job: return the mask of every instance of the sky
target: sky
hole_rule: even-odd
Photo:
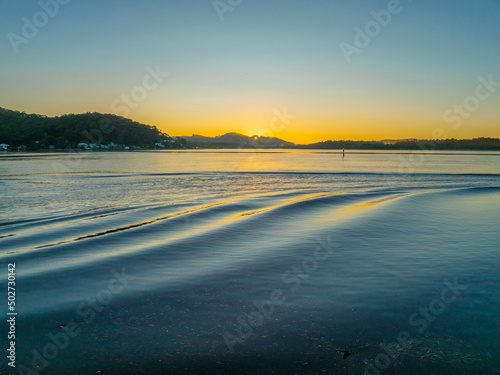
[[[28,1],[0,0],[0,107],[51,116],[73,113],[95,112],[112,113],[157,127],[173,136],[199,134],[213,137],[229,132],[277,137],[298,143],[309,143],[331,139],[376,140],[410,138],[451,138],[500,137],[500,0],[381,1],[325,0],[141,0],[57,0]]]

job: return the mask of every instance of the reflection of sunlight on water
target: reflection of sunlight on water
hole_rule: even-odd
[[[265,150],[242,149],[240,150],[191,150],[164,152],[98,153],[89,153],[80,158],[77,163],[72,162],[73,155],[59,154],[53,157],[21,158],[4,158],[0,160],[6,177],[27,176],[52,176],[64,178],[69,175],[82,174],[94,174],[111,175],[120,173],[125,174],[180,173],[265,171],[282,172],[288,171],[347,172],[400,172],[402,160],[406,160],[416,155],[392,152],[362,152],[354,150],[348,150],[342,159],[342,150]],[[411,172],[441,173],[485,173],[500,174],[499,154],[476,152],[470,152],[465,155],[458,153],[442,153],[428,154],[418,158],[418,164],[413,166]],[[65,167],[58,174],[54,168],[61,165]]]
[[[291,200],[281,204],[254,211],[250,211],[238,214],[236,217],[241,217],[255,215],[274,210],[275,209],[295,204],[295,203],[308,201],[319,198],[324,197],[336,195],[339,195],[339,193],[325,193],[323,194],[319,194],[311,195]]]
[[[423,194],[421,193],[409,193],[403,194],[391,195],[387,197],[383,197],[350,205],[347,205],[341,208],[338,213],[346,217],[346,218],[353,215],[358,215],[385,204],[391,202],[398,200],[402,198],[417,194]]]
[[[158,172],[185,172],[208,171],[238,172],[247,171],[302,171],[361,172],[401,172],[401,157],[409,157],[395,153],[360,153],[354,150],[350,150],[346,152],[345,158],[342,157],[342,150],[321,151],[265,150],[245,150],[224,150],[200,152],[188,152],[176,153],[175,164],[171,162],[172,158],[170,153],[161,153],[158,157]],[[413,172],[442,173],[500,173],[500,165],[497,161],[498,155],[484,155],[478,153],[473,157],[466,155],[427,155],[419,160],[419,164],[414,166]],[[147,154],[142,158],[149,158]]]

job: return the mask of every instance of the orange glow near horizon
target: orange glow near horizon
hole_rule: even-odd
[[[217,122],[217,125],[211,126],[207,124],[193,124],[189,126],[182,121],[175,125],[168,120],[169,125],[156,125],[163,131],[173,136],[191,136],[195,134],[210,137],[215,137],[232,132],[251,137],[255,135],[259,136],[274,137],[298,144],[307,144],[331,140],[378,141],[386,139],[439,139],[454,138],[459,139],[483,137],[489,137],[498,138],[500,135],[498,131],[492,131],[491,127],[487,127],[480,124],[463,129],[454,130],[450,124],[440,124],[437,120],[435,123],[419,124],[417,120],[407,121],[404,125],[400,125],[396,122],[383,121],[368,123],[361,121],[346,120],[345,122],[339,120],[331,121],[297,121],[287,126],[273,128],[265,124],[261,125],[255,124],[236,126],[234,121]],[[158,120],[157,124],[162,124]]]
[[[382,98],[372,98],[371,101],[365,98],[334,106],[330,109],[325,103],[311,103],[298,100],[290,100],[287,106],[280,107],[263,103],[238,104],[233,107],[215,106],[207,107],[207,103],[200,99],[196,104],[186,105],[186,101],[161,107],[156,103],[139,108],[130,115],[136,121],[156,126],[172,136],[191,136],[195,134],[210,137],[214,137],[233,132],[251,137],[255,135],[260,136],[274,137],[298,144],[307,144],[330,140],[380,141],[386,139],[440,139],[451,138],[460,139],[484,137],[500,138],[500,129],[497,125],[497,117],[493,103],[483,104],[484,113],[477,113],[470,119],[465,119],[460,127],[453,127],[454,124],[443,120],[443,114],[447,107],[448,103],[438,103],[431,105],[389,104]],[[283,112],[289,117],[283,117]],[[281,113],[281,117],[275,113]]]
[[[326,113],[322,116],[318,116],[310,109],[292,112],[295,117],[284,123],[277,119],[272,109],[224,112],[210,109],[205,112],[200,108],[197,114],[186,108],[172,106],[160,107],[154,102],[149,105],[144,105],[134,110],[126,117],[141,123],[156,126],[162,131],[172,136],[191,136],[195,134],[210,137],[214,137],[233,132],[251,137],[255,135],[260,136],[274,137],[297,144],[307,144],[331,140],[379,141],[386,139],[444,139],[448,138],[465,139],[483,137],[500,138],[500,130],[496,116],[491,114],[494,108],[484,114],[476,114],[472,120],[464,120],[460,127],[453,129],[453,124],[444,122],[440,111],[417,113],[408,108],[402,108],[398,112],[374,107],[356,111],[350,106],[336,113]],[[89,112],[112,113],[108,106],[95,102],[92,107],[73,108],[68,105],[50,108],[53,110],[43,110],[41,106],[37,108],[24,108],[24,106],[13,106],[9,109],[53,116],[59,116],[64,114]]]
[[[276,114],[276,110],[282,114],[284,110],[270,105],[250,106],[246,108],[242,105],[232,110],[210,107],[202,102],[189,106],[182,102],[164,101],[159,98],[153,98],[147,103],[143,103],[126,117],[141,123],[155,126],[171,136],[190,136],[194,134],[210,137],[214,137],[233,132],[251,137],[255,135],[279,138],[297,144],[307,144],[330,140],[380,141],[386,139],[440,139],[451,138],[460,139],[484,137],[500,138],[500,131],[494,103],[483,104],[484,112],[477,113],[470,119],[465,119],[460,127],[453,128],[453,123],[443,121],[443,106],[425,110],[402,105],[398,107],[383,105],[383,101],[374,99],[373,104],[360,101],[358,108],[352,103],[341,108],[325,110],[325,106],[317,107],[301,102],[294,102],[285,108],[290,118],[280,119]],[[74,104],[54,106],[42,104],[32,109],[21,105],[7,106],[10,109],[52,116],[59,116],[64,114],[89,112],[112,113],[106,102],[96,103],[75,108]]]

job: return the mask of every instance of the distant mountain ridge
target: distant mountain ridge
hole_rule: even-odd
[[[275,137],[255,136],[250,137],[235,132],[231,132],[220,136],[212,137],[207,137],[199,135],[185,136],[181,137],[187,141],[187,147],[216,148],[277,148],[294,147],[295,144]]]

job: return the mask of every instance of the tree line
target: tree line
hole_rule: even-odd
[[[465,139],[453,139],[431,140],[417,140],[397,141],[390,144],[378,141],[353,141],[349,140],[343,141],[332,141],[332,140],[305,145],[296,145],[295,148],[306,149],[336,149],[377,150],[426,150],[430,151],[435,150],[461,150],[494,151],[500,150],[500,139],[496,138],[483,138]]]

